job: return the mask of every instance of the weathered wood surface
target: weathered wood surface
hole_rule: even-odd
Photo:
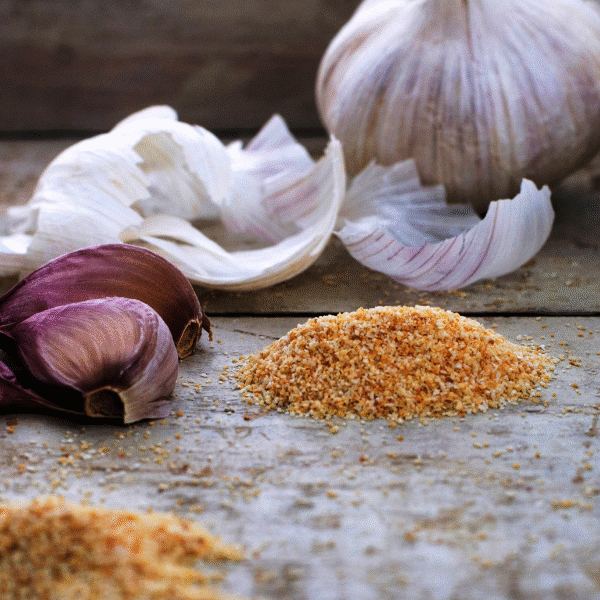
[[[330,40],[359,4],[358,0],[246,0],[242,2],[217,2],[210,0],[145,0],[118,2],[111,0],[29,0],[0,0],[0,70],[4,74],[0,99],[0,131],[32,130],[106,130],[125,115],[153,103],[171,103],[185,119],[210,128],[258,128],[273,112],[281,113],[293,127],[319,127],[314,98],[314,85],[318,63]]]
[[[409,290],[359,266],[335,240],[310,270],[272,289],[250,294],[227,294],[197,289],[214,323],[214,342],[202,341],[202,351],[182,363],[172,416],[164,421],[125,427],[79,423],[34,415],[0,415],[0,500],[32,498],[43,493],[60,493],[69,498],[118,507],[171,511],[203,522],[227,540],[247,547],[247,561],[226,567],[225,590],[238,594],[284,600],[481,600],[594,600],[600,596],[600,354],[600,252],[599,239],[600,195],[589,172],[579,172],[553,194],[558,218],[551,238],[534,261],[517,272],[452,293],[432,294]],[[340,430],[334,436],[324,423],[245,405],[227,372],[235,371],[237,356],[259,350],[311,315],[395,303],[428,303],[469,314],[511,339],[545,345],[551,355],[564,357],[557,367],[556,378],[537,403],[527,402],[489,413],[422,423],[413,421],[393,429],[385,422],[335,421]],[[26,203],[45,164],[72,140],[40,142],[0,142],[0,205]]]
[[[237,356],[258,350],[296,325],[302,319],[267,317],[222,317],[213,319],[215,341],[201,343],[204,351],[183,362],[173,409],[182,415],[129,427],[95,426],[39,416],[0,416],[1,500],[21,499],[57,492],[72,500],[117,507],[171,511],[204,522],[227,541],[246,545],[247,561],[225,568],[224,590],[238,594],[285,600],[406,600],[555,599],[592,600],[600,596],[600,464],[599,425],[600,317],[499,317],[481,318],[481,322],[513,340],[530,337],[527,343],[544,344],[551,355],[566,357],[557,367],[556,379],[537,401],[463,418],[408,422],[393,429],[385,422],[338,421],[339,432],[333,435],[326,423],[246,406],[227,373],[235,371]]]

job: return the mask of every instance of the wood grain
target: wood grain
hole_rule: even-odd
[[[173,511],[204,523],[226,541],[245,545],[248,560],[225,569],[223,589],[237,595],[285,600],[526,600],[596,600],[600,595],[600,267],[598,239],[599,196],[595,176],[582,170],[552,194],[557,216],[552,236],[537,258],[514,273],[455,292],[435,294],[412,291],[356,264],[337,241],[332,242],[314,266],[289,282],[251,294],[229,294],[197,289],[214,327],[214,342],[202,338],[200,351],[181,363],[172,416],[162,421],[125,427],[75,422],[46,416],[8,414],[0,415],[0,502],[58,492],[72,500],[143,510]],[[551,355],[562,358],[553,381],[536,403],[527,401],[503,410],[452,420],[411,421],[393,429],[385,422],[335,421],[336,435],[326,423],[245,405],[229,373],[235,372],[238,357],[261,349],[313,314],[351,310],[363,305],[428,303],[471,315],[511,340],[543,345]],[[73,140],[0,142],[0,206],[27,202],[43,167]],[[324,140],[317,138],[305,141],[318,152]],[[13,281],[0,281],[5,290]]]
[[[210,0],[139,0],[128,2],[89,0],[28,0],[0,0],[0,19],[9,26],[0,28],[0,69],[4,75],[0,104],[0,131],[37,130],[106,130],[127,114],[152,104],[170,104],[179,111],[183,119],[213,129],[259,128],[275,111],[282,114],[293,128],[320,126],[314,102],[314,84],[318,63],[329,41],[357,7],[359,0],[250,0],[242,2],[217,2]]]
[[[487,598],[512,600],[516,598],[592,600],[600,595],[600,448],[598,440],[600,398],[598,389],[600,322],[598,317],[482,318],[482,323],[513,340],[528,337],[555,356],[566,356],[557,369],[557,376],[537,403],[527,402],[487,414],[406,423],[393,429],[385,422],[334,421],[339,433],[332,434],[326,423],[275,412],[267,413],[244,403],[227,373],[235,371],[237,357],[260,349],[301,322],[296,318],[223,317],[214,319],[215,342],[201,344],[203,351],[182,362],[172,416],[163,421],[127,427],[82,424],[61,419],[20,415],[0,416],[0,462],[3,466],[1,499],[31,498],[41,493],[59,493],[70,499],[117,507],[171,511],[203,522],[227,541],[245,545],[248,560],[226,570],[225,590],[236,594],[282,600],[480,599]]]

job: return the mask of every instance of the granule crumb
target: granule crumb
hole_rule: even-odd
[[[552,508],[557,509],[584,508],[582,509],[586,510],[591,510],[593,505],[587,504],[582,504],[579,500],[569,499],[561,499],[559,500],[552,500],[551,503]]]
[[[143,513],[70,503],[58,496],[39,497],[30,502],[0,503],[0,597],[6,600],[18,600],[22,598],[54,598],[62,600],[158,600],[224,599],[224,595],[208,584],[214,577],[195,568],[194,564],[200,559],[208,561],[239,560],[243,557],[237,548],[223,545],[220,540],[195,523],[172,515],[151,512]]]
[[[529,397],[539,385],[551,381],[553,360],[531,348],[518,345],[471,319],[437,308],[422,306],[407,307],[383,306],[310,319],[246,360],[237,373],[240,388],[244,396],[265,407],[323,419],[335,417],[368,419],[384,418],[390,423],[399,423],[416,418],[465,415],[499,408]]]

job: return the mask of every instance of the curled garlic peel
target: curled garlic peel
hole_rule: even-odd
[[[406,161],[387,168],[372,163],[354,179],[339,217],[336,232],[352,256],[365,265],[381,272],[406,285],[425,290],[458,289],[480,279],[495,277],[516,269],[535,255],[549,236],[554,218],[548,187],[538,189],[531,181],[523,180],[520,193],[513,199],[492,202],[484,219],[480,218],[470,205],[447,205],[442,186],[428,187],[421,186],[414,161]]]
[[[341,143],[332,136],[323,156],[315,162],[293,137],[280,117],[274,116],[247,146],[235,142],[226,146],[201,128],[177,122],[175,112],[167,107],[150,107],[125,119],[110,132],[75,145],[56,158],[44,171],[29,205],[10,209],[2,225],[10,234],[0,238],[0,274],[25,274],[65,252],[101,243],[123,244],[150,249],[177,267],[191,282],[219,289],[246,291],[268,287],[297,275],[316,261],[333,232],[341,238],[358,261],[416,288],[443,289],[465,285],[477,279],[514,270],[542,247],[551,229],[553,217],[548,190],[528,186],[525,198],[532,204],[525,209],[522,201],[502,200],[501,208],[480,227],[480,218],[470,209],[449,209],[443,187],[423,185],[414,160],[402,161],[389,166],[371,165],[347,182]],[[486,251],[486,244],[510,228],[516,243],[493,254]],[[387,240],[405,260],[392,260],[382,249],[383,240]],[[415,269],[415,262],[407,256],[418,256],[422,267]],[[538,225],[529,239],[532,217]],[[432,271],[453,275],[432,277]],[[431,242],[444,244],[434,252]]]
[[[349,174],[355,176],[373,160],[385,166],[413,158],[424,184],[444,184],[450,202],[469,202],[482,212],[492,200],[515,196],[524,177],[539,185],[558,181],[577,168],[600,149],[600,12],[583,0],[370,0],[363,3],[330,44],[321,61],[316,87],[318,109],[328,131],[342,142]]]
[[[29,205],[10,209],[3,225],[12,233],[0,240],[0,274],[28,273],[60,254],[92,245],[125,242],[147,247],[176,265],[193,282],[209,287],[241,290],[267,287],[296,275],[317,259],[331,235],[345,188],[345,174],[340,143],[332,139],[324,157],[316,163],[293,138],[281,118],[274,116],[245,150],[235,143],[227,147],[205,129],[176,121],[176,113],[167,107],[151,107],[125,119],[106,134],[80,142],[59,155],[44,171]],[[219,225],[221,234],[238,234],[231,247],[225,247],[201,232],[205,224]]]

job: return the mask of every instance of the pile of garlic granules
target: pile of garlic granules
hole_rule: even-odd
[[[4,600],[46,599],[51,600],[190,600],[225,600],[229,597],[210,585],[211,576],[194,565],[199,561],[212,564],[227,560],[241,560],[244,556],[238,548],[224,544],[199,524],[170,514],[150,512],[140,513],[127,510],[85,506],[69,502],[58,496],[37,497],[32,501],[0,504],[0,597]]]
[[[534,349],[515,344],[472,319],[442,309],[425,306],[390,307],[366,309],[310,319],[264,349],[248,358],[237,374],[240,389],[248,403],[324,419],[335,417],[367,419],[383,418],[394,424],[418,417],[460,416],[503,406],[529,397],[537,386],[545,387],[553,376],[554,360]]]

